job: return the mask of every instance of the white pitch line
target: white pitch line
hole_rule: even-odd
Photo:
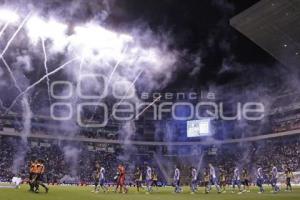
[[[41,38],[42,47],[44,56],[44,63],[45,73],[48,74],[48,68],[47,64],[48,60],[47,55],[45,44],[45,40],[44,40],[43,36],[39,37]],[[50,80],[48,76],[47,78],[47,82],[48,96],[49,102],[51,105],[51,101],[50,86]]]
[[[72,59],[62,65],[58,67],[54,70],[45,75],[40,79],[36,82],[29,86],[15,98],[11,105],[6,109],[5,114],[7,114],[15,104],[19,98],[25,94],[30,90],[43,81],[48,77],[56,73],[64,68],[71,63],[76,60],[78,60],[79,57],[76,57]]]
[[[17,29],[7,43],[0,56],[1,57],[3,57],[6,52],[8,49],[10,45],[13,41],[17,35],[20,31],[31,16],[32,12],[29,12],[26,17],[25,17],[21,23],[18,27]]]

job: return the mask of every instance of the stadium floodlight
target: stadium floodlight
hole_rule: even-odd
[[[0,9],[0,21],[5,22],[14,23],[12,22],[17,22],[19,19],[19,15],[13,11],[8,9]]]

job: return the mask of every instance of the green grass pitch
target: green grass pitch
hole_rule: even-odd
[[[73,186],[69,187],[65,186],[50,186],[50,190],[48,194],[45,194],[43,188],[40,188],[40,193],[38,194],[32,193],[27,191],[28,189],[27,185],[22,185],[21,189],[10,189],[0,188],[0,199],[3,200],[101,200],[164,200],[170,200],[168,199],[177,200],[194,200],[198,199],[205,200],[239,200],[243,199],[248,200],[270,200],[268,199],[277,200],[300,200],[300,188],[294,188],[294,191],[292,193],[284,192],[284,191],[277,194],[270,193],[270,188],[266,188],[266,193],[258,195],[256,187],[252,189],[251,193],[245,193],[240,195],[236,194],[233,194],[228,190],[226,194],[217,194],[215,190],[208,194],[202,194],[203,189],[201,187],[198,194],[190,195],[188,187],[184,187],[183,193],[179,194],[172,194],[173,189],[171,187],[155,189],[153,193],[147,196],[144,191],[137,193],[134,187],[130,189],[128,194],[117,194],[113,192],[105,193],[100,192],[97,194],[91,193],[92,187],[79,187]]]

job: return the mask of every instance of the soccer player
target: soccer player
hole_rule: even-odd
[[[227,182],[225,181],[227,181],[226,177],[226,173],[225,170],[221,169],[220,172],[220,186],[222,193],[226,193],[226,188]]]
[[[100,175],[100,165],[97,163],[95,167],[95,170],[93,175],[94,181],[94,190],[90,191],[93,192],[98,193],[99,191],[98,187]]]
[[[259,187],[259,191],[258,194],[262,194],[264,191],[263,185],[264,181],[263,171],[261,167],[258,167],[257,172],[257,186]]]
[[[250,179],[249,181],[249,174],[247,170],[247,169],[244,168],[242,171],[242,178],[243,192],[250,192],[250,188],[249,183]]]
[[[152,170],[150,166],[148,165],[147,164],[146,171],[146,182],[147,190],[146,194],[150,194],[152,191]]]
[[[31,168],[32,166],[31,171],[32,175],[30,181],[30,191],[35,192],[37,188],[38,185],[37,184],[38,168],[38,160],[35,160],[32,165]]]
[[[117,191],[120,186],[120,193],[126,193],[128,192],[128,190],[125,185],[125,178],[126,174],[125,167],[121,164],[119,164],[118,168],[118,172],[117,185],[115,190],[117,193]],[[124,192],[123,191],[124,188]]]
[[[197,170],[193,167],[191,167],[191,187],[190,185],[191,190],[191,194],[194,194],[196,192],[197,188]]]
[[[20,189],[20,186],[22,182],[21,176],[19,175],[17,175],[13,177],[11,183],[14,184],[16,189]]]
[[[204,169],[203,178],[205,190],[204,193],[206,194],[210,192],[209,189],[210,176],[208,170],[209,169]]]
[[[29,170],[29,182],[30,190],[28,191],[34,192],[34,187],[33,180],[32,182],[34,176],[35,176],[34,172],[36,167],[36,163],[34,161],[30,161]]]
[[[152,186],[155,186],[157,190],[158,184],[158,176],[157,172],[155,168],[153,168],[152,173]]]
[[[37,170],[35,182],[36,183],[35,186],[36,184],[35,188],[36,186],[35,192],[38,193],[39,191],[39,185],[40,185],[44,188],[46,193],[48,193],[49,189],[44,183],[44,178],[43,178],[45,171],[44,161],[43,160],[39,160],[37,166]]]
[[[291,179],[295,177],[294,176],[292,171],[288,166],[285,171],[286,179],[286,191],[285,189],[286,193],[288,191],[292,192]]]
[[[139,167],[137,167],[135,174],[135,179],[137,190],[137,192],[139,192],[141,187],[142,179],[142,173]]]
[[[280,191],[279,187],[277,185],[278,175],[278,171],[276,166],[274,164],[271,171],[271,184],[273,189],[273,193],[276,193]]]
[[[237,166],[234,170],[232,184],[232,193],[236,193],[235,192],[236,185],[238,187],[239,191],[238,195],[239,194],[243,193],[241,191],[240,175],[240,172],[238,167]]]
[[[99,183],[99,184],[103,191],[106,192],[108,191],[108,189],[105,184],[106,184],[105,181],[105,169],[106,168],[102,167],[100,168]]]
[[[174,173],[174,184],[175,188],[174,192],[176,193],[180,193],[182,190],[180,186],[180,171],[178,167],[176,165]]]
[[[212,191],[211,190],[211,186],[214,185],[215,185],[216,189],[217,189],[218,193],[221,193],[220,188],[219,184],[218,186],[218,181],[216,176],[216,172],[214,167],[210,162],[209,165],[209,170],[210,180],[210,184],[208,186],[208,192]]]

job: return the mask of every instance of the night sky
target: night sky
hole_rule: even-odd
[[[252,87],[251,92],[256,96],[257,91],[273,82],[280,83],[280,79],[285,82],[290,73],[282,74],[284,67],[270,55],[228,24],[231,18],[258,2],[258,0],[150,0],[93,0],[89,1],[79,0],[68,1],[54,0],[33,1],[25,5],[26,0],[0,0],[9,6],[17,9],[20,15],[24,16],[31,10],[37,10],[38,14],[45,20],[49,19],[54,16],[61,22],[68,26],[68,30],[65,34],[69,36],[74,34],[74,27],[86,24],[94,20],[98,25],[115,32],[128,34],[140,40],[144,34],[147,41],[145,45],[154,41],[167,46],[167,52],[177,52],[174,66],[175,70],[169,66],[156,69],[146,69],[151,76],[146,77],[142,75],[136,85],[138,93],[150,90],[154,92],[161,91],[165,92],[188,91],[185,89],[195,90],[202,89],[209,91],[211,87],[229,85],[235,90],[228,96],[238,96],[240,90],[235,88],[237,84],[246,91],[248,86]],[[14,67],[23,78],[28,80],[24,86],[29,83],[33,83],[45,74],[43,66],[43,55],[33,55],[41,52],[31,53],[36,48],[29,45],[21,38],[23,34],[19,34],[20,38],[16,38],[6,57],[7,61],[11,64],[15,61],[14,51],[18,51],[18,54],[26,55],[28,53],[35,69],[27,71],[18,67]],[[48,63],[51,71],[67,57],[67,46],[64,53],[52,53]],[[7,107],[19,92],[15,89],[11,89],[3,86],[3,94],[11,94],[0,97]],[[47,97],[47,86],[45,80],[31,91],[42,94],[43,98],[35,98],[43,103],[48,101],[43,99]],[[51,81],[68,79],[70,75],[66,71],[51,76]],[[167,79],[166,84],[160,85],[160,79]],[[45,107],[44,104],[34,103],[38,108]],[[25,53],[20,53],[20,48],[24,48]],[[140,65],[136,69],[148,68]],[[152,88],[147,87],[152,84],[156,86]],[[146,36],[150,30],[151,37]],[[135,73],[129,72],[128,76]],[[5,41],[2,45],[4,48]],[[246,94],[247,97],[252,95]]]
[[[258,70],[264,70],[261,68],[270,68],[278,62],[271,56],[251,41],[231,27],[229,23],[230,18],[241,12],[257,2],[259,0],[233,0],[229,1],[223,0],[190,0],[186,1],[176,0],[163,0],[159,1],[147,0],[143,1],[137,0],[126,0],[122,1],[117,1],[111,14],[107,20],[107,24],[114,24],[114,27],[132,27],[142,22],[148,26],[158,34],[161,32],[168,32],[174,41],[170,47],[185,51],[189,55],[201,56],[201,63],[196,63],[190,60],[191,67],[187,67],[180,72],[175,80],[170,84],[170,88],[191,87],[205,86],[211,83],[224,84],[234,81],[238,81],[246,78],[247,70],[252,71],[259,65]],[[202,67],[196,72],[197,76],[192,77],[188,76],[197,65]],[[224,65],[228,65],[229,69],[224,69]],[[185,57],[184,59],[191,59]]]

